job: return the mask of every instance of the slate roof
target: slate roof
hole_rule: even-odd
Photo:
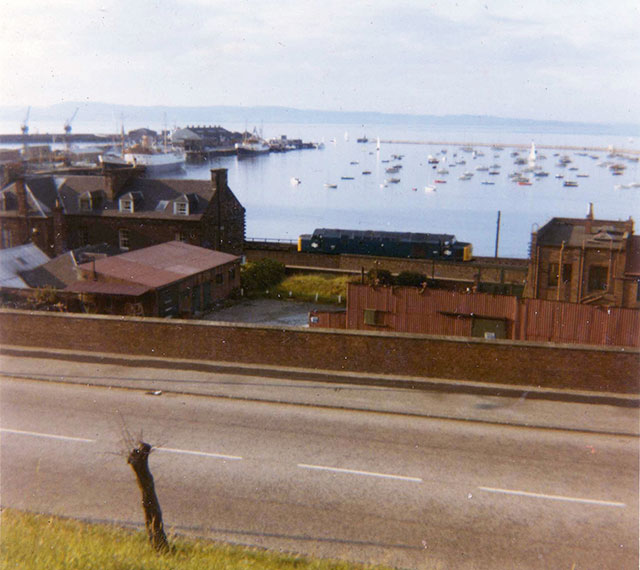
[[[566,246],[582,247],[583,243],[587,247],[601,247],[605,242],[608,246],[611,242],[618,243],[629,236],[627,234],[629,221],[591,220],[583,218],[554,218],[537,231],[537,244],[541,246],[560,246],[564,240]],[[591,230],[587,232],[587,223],[591,221]]]
[[[177,241],[172,241],[110,257],[96,260],[94,264],[88,263],[78,266],[85,271],[95,271],[99,280],[101,276],[143,286],[149,288],[158,288],[181,280],[185,278],[237,260],[239,257],[217,251],[207,249]],[[77,290],[77,284],[73,284],[68,290]],[[86,281],[86,283],[98,283],[101,281]],[[90,285],[82,285],[86,289]]]
[[[25,185],[27,197],[27,204],[30,216],[41,217],[46,217],[50,215],[55,206],[55,203],[58,196],[54,180],[50,177],[27,177],[25,180]],[[17,211],[18,205],[16,184],[14,181],[0,191],[4,199],[7,210],[12,210]]]
[[[98,244],[94,245],[86,246],[67,252],[52,259],[39,266],[29,270],[21,272],[21,277],[29,286],[34,288],[41,287],[51,287],[59,289],[63,289],[69,285],[74,283],[78,280],[77,269],[79,264],[87,262],[90,258],[109,255],[108,254],[112,255],[116,252],[115,248],[111,247],[106,244]]]
[[[29,288],[28,284],[21,278],[20,273],[35,268],[49,260],[48,256],[34,244],[26,244],[19,246],[0,250],[0,287]]]
[[[100,209],[91,210],[95,215],[124,216],[129,217],[138,213],[143,213],[145,217],[177,217],[173,209],[173,201],[182,200],[185,195],[189,202],[189,216],[179,215],[180,218],[198,219],[205,213],[214,194],[214,190],[210,181],[203,180],[168,179],[164,180],[136,178],[125,185],[114,200],[107,200],[105,194]],[[80,210],[79,199],[84,193],[99,190],[104,192],[106,180],[100,176],[69,176],[58,181],[60,195],[62,200],[65,213],[70,214],[80,213],[85,214],[92,213]],[[119,211],[119,198],[131,194],[138,196],[133,214]]]

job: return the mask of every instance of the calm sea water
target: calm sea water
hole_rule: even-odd
[[[455,234],[458,240],[473,242],[475,255],[494,255],[497,212],[501,212],[499,255],[511,257],[527,257],[531,230],[546,223],[552,217],[585,217],[592,202],[596,217],[610,219],[640,219],[640,188],[616,187],[640,181],[640,163],[607,157],[607,151],[588,151],[585,157],[577,151],[541,148],[550,145],[640,150],[640,138],[565,133],[550,129],[538,132],[473,127],[469,129],[404,125],[332,125],[274,124],[261,126],[265,138],[284,136],[325,143],[324,149],[275,153],[250,158],[222,157],[200,166],[191,166],[174,177],[210,179],[210,168],[227,167],[230,186],[247,210],[247,238],[296,239],[300,233],[309,233],[319,227],[446,233]],[[532,186],[521,186],[509,179],[509,174],[525,167],[514,164],[513,145],[530,145],[533,140],[542,156],[537,162],[550,176],[543,178],[530,177]],[[439,174],[428,162],[429,155],[441,158],[446,150],[448,175]],[[109,125],[74,125],[74,132],[109,132]],[[607,161],[619,162],[627,166],[622,176],[613,176],[608,167],[598,165]],[[476,167],[501,165],[499,176],[492,176]],[[465,142],[485,155],[476,157],[460,148]],[[559,157],[553,154],[566,155],[573,161],[564,168],[557,166]],[[402,168],[396,175],[384,172],[391,164],[401,164]],[[439,144],[403,144],[384,141],[433,141]],[[224,124],[225,128],[242,132],[248,125]],[[505,150],[495,151],[480,143],[501,144]],[[576,180],[578,187],[563,187],[563,180]],[[465,171],[475,175],[469,180],[458,180]],[[369,144],[356,143],[356,139],[366,134]],[[384,183],[391,176],[401,179],[397,184]],[[382,140],[381,149],[376,151],[376,137]],[[435,186],[436,192],[425,192],[425,186]],[[391,155],[403,155],[402,161],[393,160]],[[529,149],[518,149],[525,159]],[[327,188],[324,184],[337,184],[337,188]],[[300,184],[292,184],[292,178],[299,178]],[[563,174],[565,179],[555,179],[556,174]],[[446,180],[444,184],[435,183],[436,179]]]
[[[247,237],[294,239],[319,227],[443,233],[452,233],[461,241],[473,242],[475,255],[494,255],[497,213],[501,212],[499,255],[511,257],[526,257],[532,229],[545,223],[552,217],[585,217],[592,202],[596,217],[608,219],[638,219],[640,212],[640,188],[619,188],[615,186],[640,181],[640,167],[638,162],[607,158],[607,151],[589,151],[586,157],[575,151],[539,148],[546,145],[565,145],[591,147],[637,149],[637,142],[625,138],[547,133],[507,133],[494,130],[427,131],[400,125],[366,129],[358,125],[271,125],[262,129],[266,138],[286,134],[292,138],[325,142],[323,150],[305,150],[247,158],[223,157],[201,166],[188,166],[186,172],[177,176],[200,179],[210,178],[210,168],[228,168],[230,186],[247,210]],[[521,186],[509,179],[509,173],[525,168],[514,164],[514,144],[530,145],[533,140],[541,156],[536,162],[550,175],[544,178],[530,177],[532,186]],[[472,147],[485,155],[475,157],[457,144],[502,143],[502,152],[481,146]],[[445,150],[447,174],[439,174],[428,161],[429,155],[442,158]],[[613,160],[627,165],[623,176],[613,176],[609,168],[598,164]],[[391,141],[433,141],[446,144],[404,144],[383,142]],[[475,168],[501,165],[499,176]],[[568,156],[572,162],[560,168],[557,153]],[[403,165],[397,174],[389,174],[384,170],[394,164]],[[465,171],[475,174],[469,181],[458,179]],[[577,181],[578,187],[563,187],[563,180]],[[356,139],[365,135],[370,139],[368,144],[357,143]],[[529,149],[518,149],[522,157],[528,157]],[[397,184],[384,182],[391,177],[400,178]],[[375,139],[379,136],[383,141],[378,152]],[[401,160],[393,160],[391,155],[403,155]],[[427,186],[435,187],[435,192],[424,191]],[[337,188],[327,188],[324,184],[337,184]],[[300,184],[292,184],[292,178],[299,178]],[[563,174],[565,179],[555,179],[556,174]],[[482,181],[495,183],[483,186]],[[436,178],[447,183],[435,183]],[[453,164],[464,160],[467,164]]]

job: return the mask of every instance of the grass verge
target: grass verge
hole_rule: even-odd
[[[316,301],[325,303],[343,304],[346,302],[347,284],[354,279],[354,277],[345,275],[337,276],[314,274],[296,274],[285,278],[274,290],[275,295],[284,298],[291,298],[299,300],[312,301]]]
[[[26,513],[10,509],[3,509],[1,515],[0,563],[1,569],[38,570],[206,570],[213,569],[236,570],[258,569],[263,570],[344,570],[383,569],[378,567],[351,564],[346,562],[312,559],[294,555],[287,555],[261,550],[175,536],[170,536],[171,552],[158,555],[149,545],[144,531],[127,530],[113,525],[91,524],[69,519]]]

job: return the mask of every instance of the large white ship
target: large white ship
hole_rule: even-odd
[[[168,152],[149,149],[133,149],[125,150],[124,154],[108,153],[99,156],[101,164],[107,166],[145,166],[145,174],[150,176],[177,171],[183,169],[186,161],[184,152],[178,151],[172,151]]]

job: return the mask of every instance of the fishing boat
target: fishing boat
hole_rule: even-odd
[[[260,138],[254,129],[253,135],[245,136],[242,142],[235,144],[236,152],[238,156],[251,156],[269,153],[272,148],[261,138]]]
[[[178,151],[166,151],[152,147],[145,147],[138,145],[125,150],[124,154],[117,154],[112,152],[99,155],[98,160],[103,166],[110,167],[137,166],[141,166],[145,168],[145,174],[152,176],[166,173],[175,172],[184,169],[186,160],[184,152]]]

